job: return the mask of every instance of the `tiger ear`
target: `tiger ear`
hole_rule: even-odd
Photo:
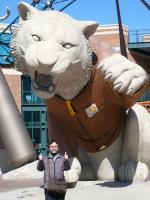
[[[20,18],[24,21],[28,20],[32,15],[38,12],[38,10],[34,8],[34,7],[27,3],[23,2],[22,2],[18,4],[18,9]]]
[[[94,34],[96,30],[99,25],[99,23],[95,21],[79,21],[79,26],[80,26],[82,31],[83,31],[84,34],[87,39],[93,34]]]

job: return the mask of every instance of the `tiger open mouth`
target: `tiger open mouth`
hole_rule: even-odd
[[[38,71],[35,71],[34,75],[34,79],[33,84],[34,89],[39,90],[46,91],[52,93],[54,91],[55,87],[54,83],[53,82],[53,77],[50,75],[49,75],[38,73]]]

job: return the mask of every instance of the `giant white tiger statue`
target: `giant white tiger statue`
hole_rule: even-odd
[[[148,83],[148,77],[144,69],[140,66],[130,61],[126,58],[115,52],[108,45],[101,42],[92,37],[98,26],[98,22],[90,21],[85,22],[76,20],[64,13],[56,11],[40,11],[26,3],[19,3],[18,7],[20,16],[20,22],[17,29],[15,30],[11,44],[11,52],[14,57],[16,68],[24,74],[28,74],[31,76],[33,88],[38,96],[46,100],[49,118],[49,138],[58,140],[62,150],[68,152],[69,155],[80,160],[82,171],[80,177],[85,180],[114,180],[118,178],[123,181],[146,181],[150,164],[150,118],[148,113],[144,108],[139,105],[134,105],[139,97],[143,94]],[[71,182],[71,176],[67,179]],[[75,176],[79,176],[78,172]]]

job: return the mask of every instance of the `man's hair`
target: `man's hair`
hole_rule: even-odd
[[[48,148],[51,144],[56,143],[58,146],[58,142],[55,140],[51,140],[48,144]]]

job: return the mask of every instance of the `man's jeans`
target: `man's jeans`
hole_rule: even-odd
[[[67,193],[62,194],[59,194],[53,193],[45,189],[45,200],[64,200],[65,198],[65,194]]]

